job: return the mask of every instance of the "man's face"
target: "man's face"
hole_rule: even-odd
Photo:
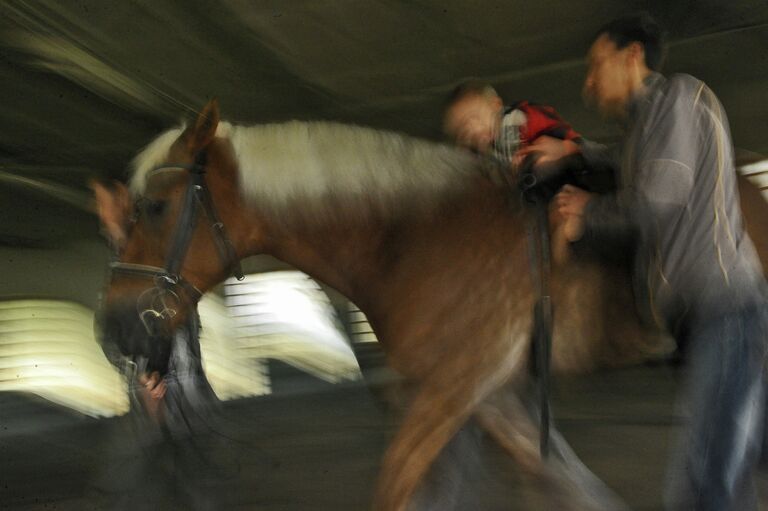
[[[496,96],[488,96],[480,94],[471,94],[459,100],[448,108],[444,117],[444,132],[459,145],[473,150],[482,154],[486,154],[490,151],[498,133],[502,106],[501,100]]]
[[[625,115],[626,109],[632,93],[631,70],[631,61],[629,53],[629,46],[619,50],[614,42],[609,39],[604,33],[593,44],[588,54],[588,69],[584,85],[583,93],[586,100],[594,104],[601,113],[609,117],[621,117]]]

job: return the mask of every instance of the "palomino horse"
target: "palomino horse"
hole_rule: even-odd
[[[561,481],[538,456],[538,425],[525,410],[520,391],[527,379],[534,295],[530,278],[526,230],[528,212],[517,196],[512,196],[495,173],[482,169],[474,156],[449,147],[364,128],[327,123],[290,123],[243,127],[220,122],[217,102],[210,102],[191,127],[174,129],[158,137],[136,158],[130,188],[96,188],[104,225],[120,246],[120,258],[105,297],[104,335],[119,337],[125,346],[146,346],[147,335],[158,329],[172,329],[183,320],[201,294],[227,277],[238,260],[252,254],[269,253],[333,287],[355,302],[370,320],[393,368],[415,384],[416,392],[384,459],[376,499],[377,510],[405,511],[437,455],[469,418],[474,416],[490,434],[521,465],[551,480]],[[555,269],[553,288],[556,319],[552,361],[554,370],[582,370],[605,364],[639,361],[658,345],[659,335],[642,328],[634,313],[625,270],[587,262],[574,262]],[[591,506],[568,500],[558,508],[586,509]]]

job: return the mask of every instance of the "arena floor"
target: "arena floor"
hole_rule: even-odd
[[[133,441],[127,418],[96,421],[73,417],[41,407],[37,417],[49,417],[24,426],[17,418],[1,417],[0,450],[0,508],[30,511],[46,510],[159,509],[231,509],[275,511],[355,511],[369,509],[378,465],[389,436],[397,423],[395,417],[380,407],[364,385],[323,386],[309,392],[284,392],[280,395],[225,403],[222,418],[211,424],[210,433],[195,440],[195,446],[153,446],[149,463]],[[671,440],[682,421],[673,402],[678,370],[665,366],[634,368],[575,378],[559,378],[553,405],[559,428],[585,463],[635,510],[659,510],[666,458]],[[462,482],[456,493],[455,509],[487,511],[549,509],[535,489],[519,477],[514,467],[489,440],[471,426],[464,432],[477,455],[462,458]],[[206,452],[203,462],[199,452]]]

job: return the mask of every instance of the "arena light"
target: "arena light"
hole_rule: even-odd
[[[227,281],[225,299],[207,294],[198,305],[202,327],[200,341],[205,373],[218,397],[224,400],[269,394],[271,390],[266,360],[270,358],[283,361],[326,381],[333,382],[360,378],[360,371],[351,348],[336,319],[328,298],[314,281],[300,272],[275,272],[247,276],[243,282]],[[94,335],[92,310],[74,303],[54,300],[9,300],[0,303],[0,391],[28,392],[92,417],[110,417],[128,412],[127,388],[124,379],[106,358]]]
[[[752,175],[764,173],[768,173],[768,159],[765,159],[742,166],[738,169],[745,175]]]
[[[243,281],[229,279],[225,285],[225,300],[236,329],[235,335],[241,348],[251,357],[278,359],[323,380],[331,382],[360,378],[360,370],[353,352],[336,319],[334,311],[328,298],[316,282],[306,275],[297,271],[279,271],[267,273],[247,275]]]
[[[29,392],[61,405],[91,416],[104,417],[123,414],[129,409],[125,382],[107,360],[96,341],[93,332],[93,313],[85,307],[69,302],[50,300],[15,300],[0,302],[0,391]]]
[[[354,303],[350,302],[347,313],[350,335],[355,343],[365,344],[370,343],[378,343],[378,340],[366,316]]]
[[[755,162],[739,167],[739,172],[746,176],[753,183],[761,189],[764,197],[768,200],[768,159]]]
[[[128,411],[127,385],[124,379],[106,358],[94,335],[92,310],[71,302],[51,300],[13,300],[0,303],[0,391],[28,392],[60,405],[94,417],[106,417],[124,414]],[[221,300],[207,295],[200,303],[201,322],[205,325],[201,333],[201,349],[207,377],[219,398],[224,400],[270,393],[269,379],[264,361],[244,359],[230,341],[232,330],[231,321]]]
[[[198,305],[202,328],[200,335],[200,345],[205,373],[218,399],[225,400],[270,394],[271,388],[266,361],[247,356],[246,350],[241,346],[235,333],[235,326],[224,302],[217,296],[209,294],[203,297]]]

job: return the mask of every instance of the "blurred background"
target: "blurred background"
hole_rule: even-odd
[[[96,480],[108,468],[133,455],[134,447],[121,430],[128,405],[125,383],[104,356],[93,334],[93,317],[111,253],[100,237],[87,182],[90,177],[125,179],[127,164],[136,152],[161,131],[193,115],[213,95],[219,98],[225,120],[248,123],[301,119],[330,119],[367,125],[440,140],[440,107],[449,90],[469,76],[490,80],[509,103],[522,98],[552,105],[586,137],[610,143],[619,132],[584,107],[580,95],[586,49],[596,29],[615,16],[645,8],[670,30],[670,49],[665,72],[687,72],[707,82],[726,107],[741,169],[768,185],[768,4],[764,0],[622,1],[294,0],[4,1],[0,8],[0,509],[108,509],[112,498]],[[380,386],[396,378],[383,367],[383,357],[364,315],[343,296],[274,259],[259,256],[245,261],[246,280],[226,282],[201,301],[202,347],[205,371],[229,418],[217,438],[229,439],[217,466],[237,466],[237,474],[210,492],[237,494],[238,509],[335,510],[367,509],[378,462],[398,415],[385,404]],[[658,509],[668,435],[680,421],[672,402],[677,373],[668,367],[644,367],[559,382],[555,407],[560,426],[589,465],[637,509]],[[483,502],[467,509],[534,509],[520,501],[522,486],[495,452],[485,452],[491,461],[469,477],[467,502]]]

